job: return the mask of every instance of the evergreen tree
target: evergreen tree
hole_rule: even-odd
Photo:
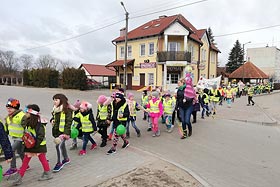
[[[242,65],[243,65],[243,58],[244,52],[239,41],[237,40],[235,43],[233,48],[232,48],[230,53],[229,54],[228,63],[226,65],[226,71],[230,73],[231,73],[237,69]]]
[[[207,30],[209,37],[211,43],[215,45],[217,44],[214,42],[214,40],[215,42],[213,34],[211,27],[210,26]]]

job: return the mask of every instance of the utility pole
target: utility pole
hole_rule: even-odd
[[[124,78],[123,82],[124,90],[125,95],[126,95],[127,81],[127,55],[128,51],[127,42],[128,28],[128,24],[129,14],[126,9],[123,2],[121,2],[122,7],[123,6],[125,13],[125,15],[126,19],[125,17],[126,22],[125,31],[125,47],[124,62],[123,66],[124,70]]]
[[[242,71],[242,81],[245,85],[244,80],[244,65],[246,61],[245,56],[245,48],[244,48],[246,44],[248,44],[252,42],[250,41],[243,44],[243,58]]]

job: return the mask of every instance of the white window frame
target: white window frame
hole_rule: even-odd
[[[155,51],[155,47],[154,42],[150,42],[152,43],[149,43],[149,51],[148,55],[150,56],[154,55]],[[151,44],[153,46],[152,51],[151,53]]]
[[[132,57],[132,46],[130,45],[128,46],[127,47],[127,55],[128,57]],[[129,49],[130,49],[130,50],[129,51]]]
[[[154,73],[148,73],[148,82],[149,80],[148,85],[154,85]]]
[[[180,51],[180,43],[178,42],[168,42],[168,51]],[[174,47],[174,49],[171,50],[171,48],[173,48]],[[172,46],[173,44],[174,46]]]
[[[125,54],[124,46],[120,46],[120,58],[124,58]]]
[[[139,52],[141,57],[145,56],[146,48],[145,48],[145,44],[140,44],[140,52]],[[142,47],[145,49],[142,51]],[[142,53],[143,52],[143,53]]]

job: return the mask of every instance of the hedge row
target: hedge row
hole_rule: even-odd
[[[45,68],[41,69],[23,70],[23,84],[26,86],[43,87],[56,88],[61,87],[65,89],[76,89],[85,90],[87,89],[87,85],[86,80],[87,78],[84,71],[79,69],[72,68],[68,68],[64,69],[62,73],[60,75],[59,71],[52,69],[48,68]]]

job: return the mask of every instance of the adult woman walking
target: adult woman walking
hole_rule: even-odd
[[[183,78],[178,81],[177,99],[176,104],[176,108],[178,108],[182,122],[183,135],[182,135],[181,139],[184,139],[188,136],[186,135],[191,136],[192,134],[192,126],[190,120],[191,115],[193,110],[193,103],[196,98],[196,95],[193,87],[192,80],[189,73],[188,72],[185,79]],[[188,126],[188,130],[186,128],[186,126]],[[187,132],[187,130],[188,131],[188,135]]]

